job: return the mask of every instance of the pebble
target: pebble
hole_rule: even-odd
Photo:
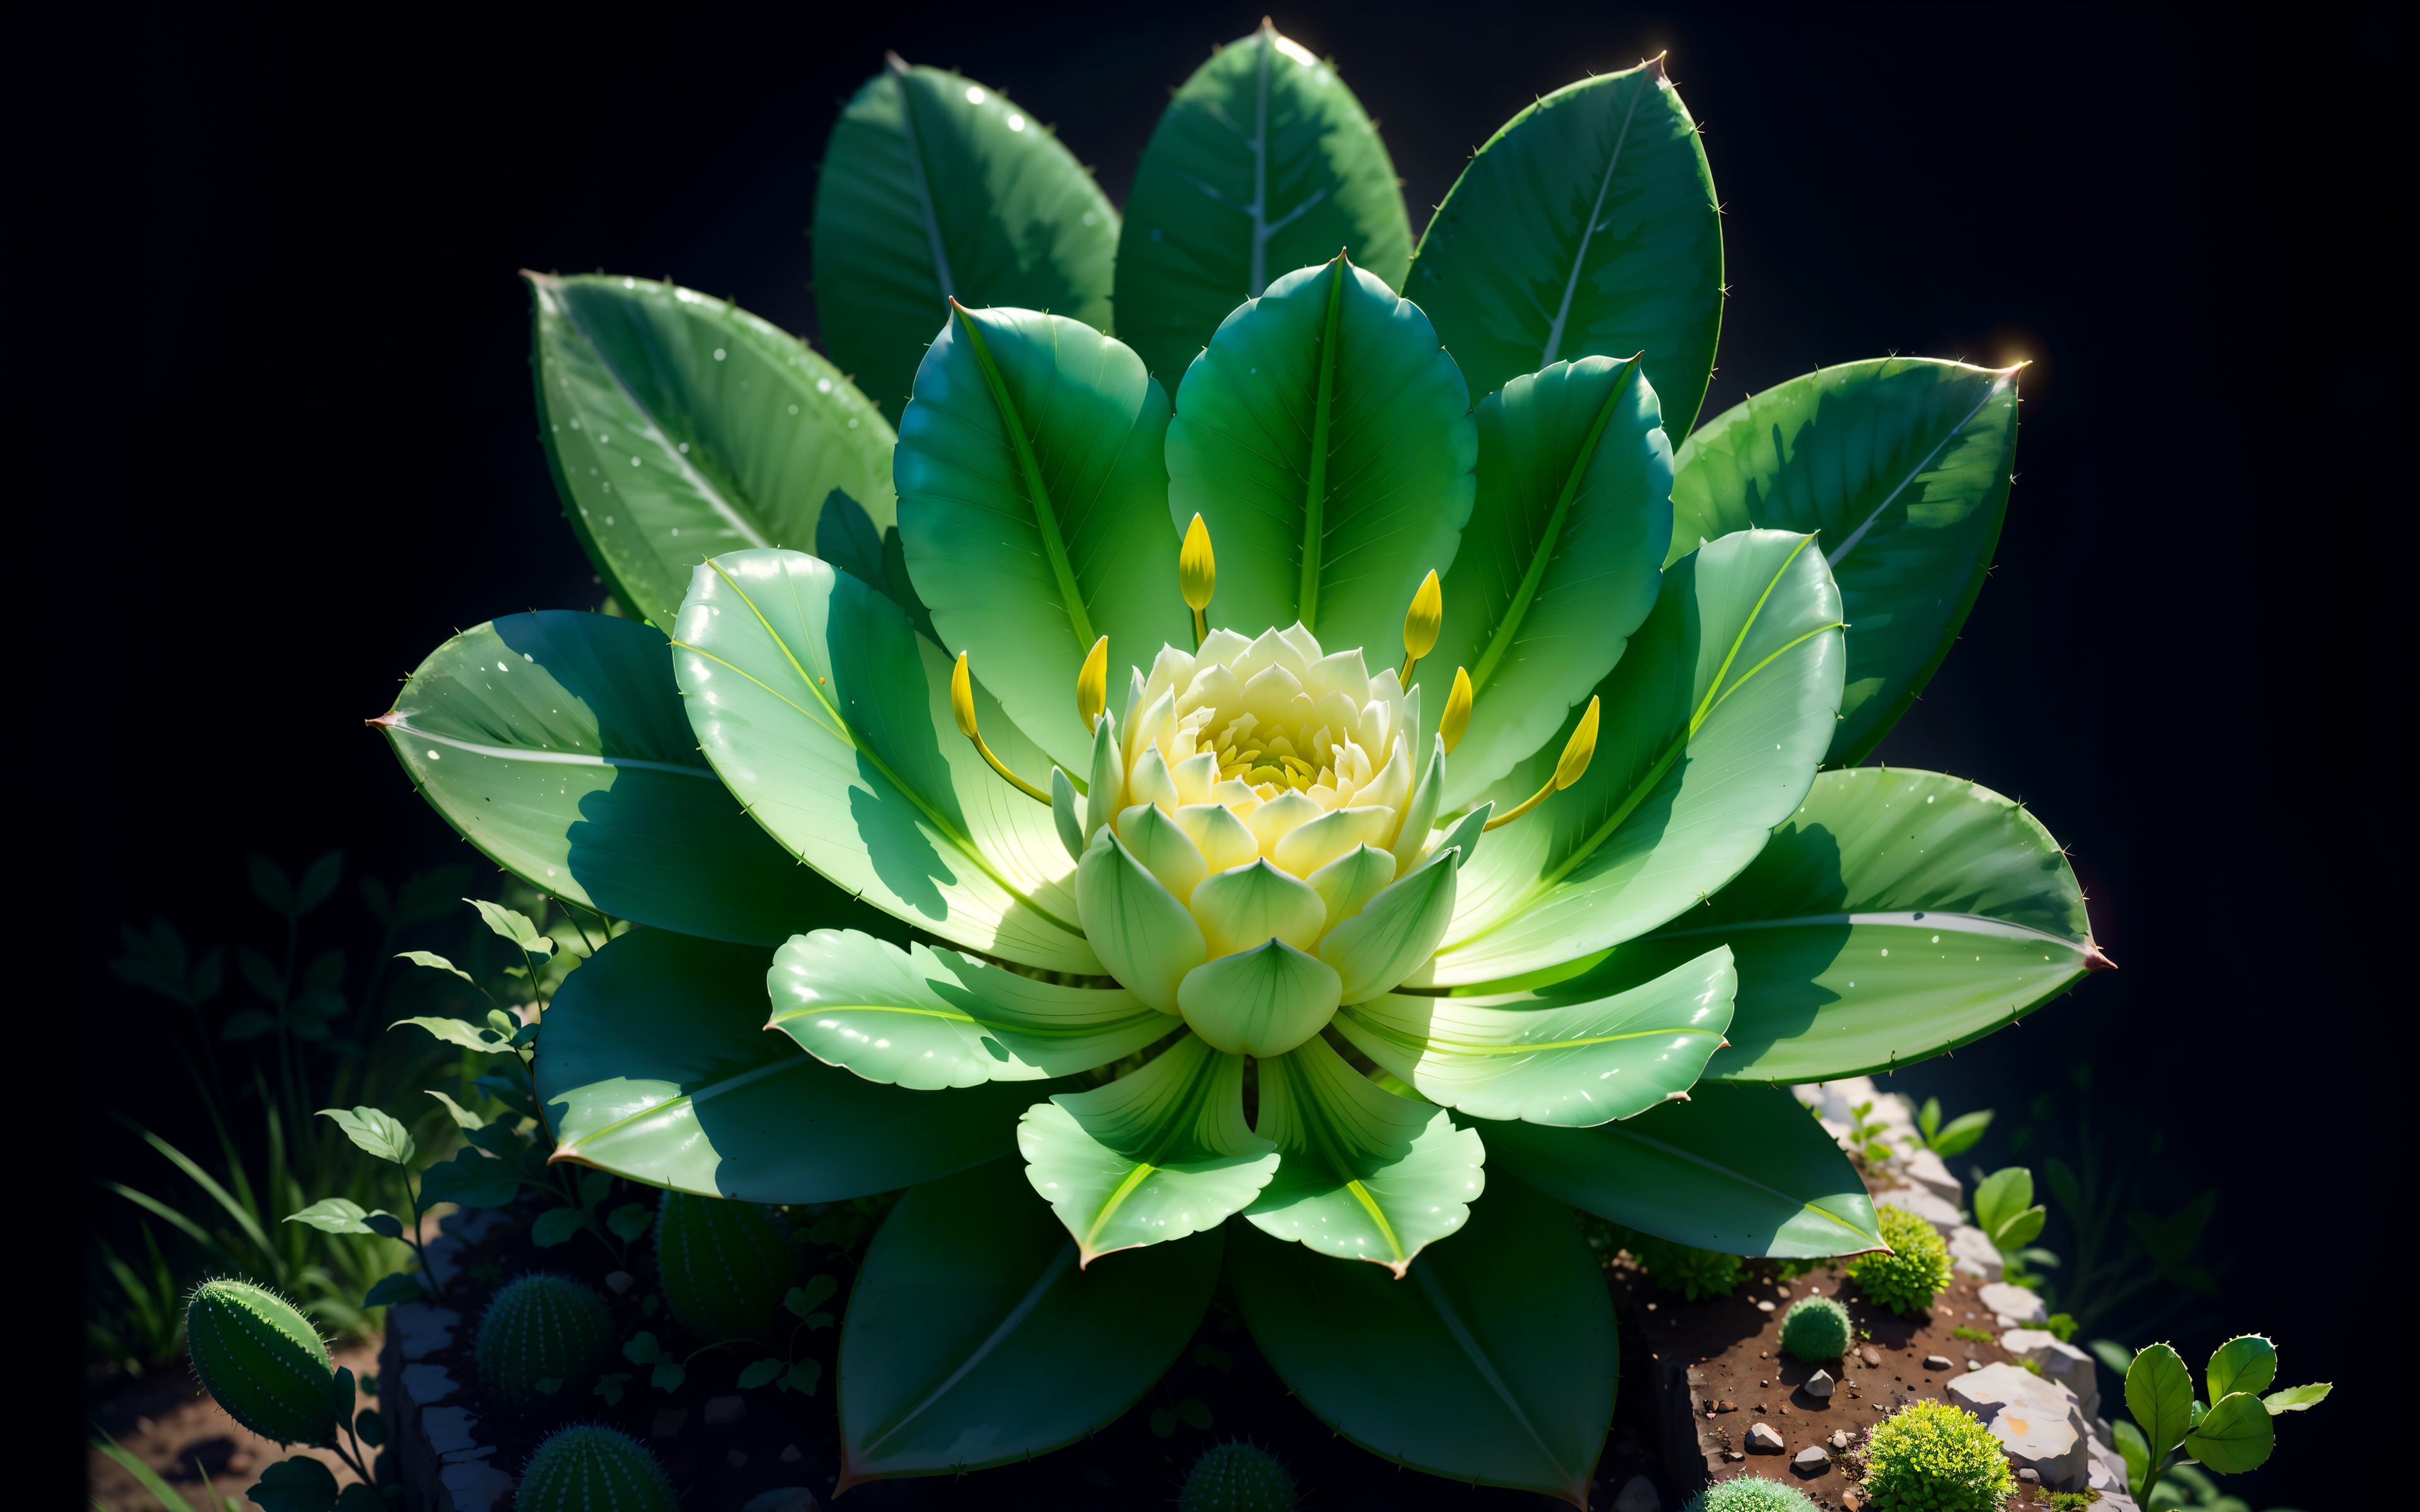
[[[735,1448],[727,1451],[725,1458],[728,1467],[736,1469],[744,1467],[748,1461],[748,1456],[742,1451]]]
[[[649,1431],[651,1437],[660,1439],[675,1438],[682,1430],[690,1415],[686,1408],[667,1406],[657,1411]]]
[[[1757,1303],[1757,1306],[1760,1311],[1766,1313],[1772,1313],[1776,1311],[1776,1304],[1771,1301],[1761,1300]]]
[[[1735,1450],[1725,1451],[1725,1458],[1730,1460],[1735,1461],[1742,1460],[1745,1457],[1743,1452]]]
[[[738,1421],[746,1416],[746,1402],[742,1396],[736,1395],[710,1397],[705,1405],[704,1423],[710,1427],[721,1426]]]
[[[2016,1473],[2019,1480],[2025,1483],[2039,1485],[2040,1478],[2039,1471],[2031,1467],[2019,1470]]]
[[[1828,1372],[1819,1369],[1805,1383],[1805,1390],[1811,1396],[1823,1398],[1831,1397],[1837,1383]]]
[[[1971,1372],[1979,1370],[1984,1367],[1980,1362],[1969,1356],[1966,1362],[1967,1369]]]
[[[1830,1458],[1825,1447],[1810,1445],[1798,1453],[1793,1458],[1793,1464],[1800,1473],[1809,1474],[1819,1473],[1829,1468]]]
[[[802,1453],[794,1443],[785,1446],[778,1458],[782,1463],[796,1463],[802,1459]]]
[[[1615,1512],[1661,1512],[1661,1500],[1652,1482],[1643,1475],[1633,1475],[1615,1497],[1612,1505]]]
[[[1949,1371],[1954,1368],[1954,1362],[1947,1357],[1938,1354],[1933,1354],[1926,1357],[1922,1366],[1926,1371],[1938,1373]]]
[[[627,1295],[635,1284],[635,1277],[629,1272],[617,1270],[606,1274],[603,1280],[608,1288],[617,1295]]]
[[[1834,1432],[1828,1442],[1835,1450],[1846,1450],[1853,1442],[1852,1436],[1845,1428]]]
[[[1784,1449],[1785,1443],[1780,1434],[1769,1425],[1760,1422],[1751,1427],[1746,1437],[1748,1448],[1753,1452],[1778,1453]]]
[[[1883,1363],[1883,1356],[1880,1350],[1872,1345],[1869,1344],[1861,1347],[1858,1352],[1865,1362],[1870,1367],[1880,1367]]]

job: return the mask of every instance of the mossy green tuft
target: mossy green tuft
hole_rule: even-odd
[[[1248,1441],[1227,1441],[1205,1451],[1189,1470],[1178,1500],[1179,1512],[1295,1512],[1299,1494],[1291,1474],[1272,1452]]]
[[[1976,1415],[1942,1401],[1918,1400],[1885,1419],[1872,1430],[1866,1448],[1867,1490],[1877,1512],[1997,1512],[2013,1493],[2015,1483],[1999,1441]]]
[[[598,1425],[574,1425],[553,1433],[534,1452],[522,1474],[516,1504],[519,1512],[676,1512],[677,1499],[669,1477],[650,1451],[628,1435]]]
[[[1848,1273],[1869,1301],[1906,1317],[1929,1310],[1936,1297],[1950,1285],[1953,1268],[1945,1243],[1931,1225],[1919,1216],[1900,1208],[1885,1206],[1876,1210],[1881,1234],[1891,1252],[1863,1255],[1850,1265]]]
[[[756,1204],[665,1190],[656,1227],[659,1263],[665,1298],[676,1318],[704,1342],[750,1337],[765,1343],[777,1322],[783,1296],[799,1282],[796,1254]]]
[[[1753,1475],[1745,1475],[1706,1489],[1684,1504],[1683,1512],[1815,1512],[1816,1504],[1799,1489]]]
[[[1633,1230],[1624,1236],[1622,1245],[1631,1252],[1659,1287],[1695,1302],[1704,1296],[1731,1296],[1746,1276],[1744,1259],[1737,1255],[1698,1248]]]
[[[333,1443],[336,1423],[330,1391],[334,1370],[324,1345],[306,1318],[284,1299],[251,1283],[223,1279],[202,1283],[189,1299],[186,1324],[189,1355],[203,1386],[233,1418],[251,1430],[277,1443]]]
[[[1845,1307],[1833,1298],[1815,1296],[1796,1301],[1783,1317],[1779,1344],[1784,1351],[1800,1360],[1812,1363],[1836,1361],[1845,1353],[1852,1336],[1852,1320]]]
[[[479,1328],[475,1357],[481,1388],[492,1404],[510,1411],[525,1410],[550,1398],[562,1397],[566,1388],[583,1391],[611,1345],[613,1329],[602,1296],[584,1284],[551,1273],[531,1273],[516,1279],[495,1292]]]

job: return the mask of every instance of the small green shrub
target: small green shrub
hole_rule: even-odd
[[[1745,1263],[1739,1256],[1697,1248],[1634,1231],[1624,1237],[1623,1246],[1638,1259],[1652,1279],[1665,1289],[1680,1292],[1693,1302],[1706,1296],[1731,1296],[1745,1278]]]
[[[187,1306],[186,1328],[189,1355],[204,1387],[232,1417],[251,1430],[281,1443],[334,1442],[335,1425],[331,1396],[334,1367],[318,1332],[297,1309],[271,1291],[246,1282],[222,1279],[205,1282],[195,1289]]]
[[[533,1454],[522,1475],[516,1504],[520,1512],[676,1512],[677,1500],[670,1479],[653,1455],[638,1442],[612,1428],[595,1425],[578,1425],[563,1428],[547,1439]]]
[[[1994,1335],[1988,1331],[1968,1326],[1962,1325],[1952,1329],[1953,1336],[1959,1339],[1971,1342],[1989,1343],[1993,1341]]]
[[[1180,1512],[1295,1512],[1299,1499],[1292,1475],[1270,1451],[1246,1441],[1228,1441],[1203,1452],[1188,1473],[1177,1503]]]
[[[1867,1489],[1878,1512],[1995,1512],[2013,1492],[2015,1483],[1999,1442],[1976,1415],[1944,1402],[1920,1399],[1888,1417],[1872,1431],[1866,1451],[1868,1466]]]
[[[1806,1493],[1792,1487],[1752,1475],[1745,1475],[1706,1489],[1684,1504],[1683,1512],[1815,1512],[1815,1504]]]
[[[1904,1316],[1929,1310],[1937,1295],[1949,1286],[1953,1273],[1946,1245],[1931,1225],[1914,1213],[1891,1206],[1876,1209],[1881,1234],[1892,1252],[1864,1255],[1851,1265],[1849,1273],[1868,1299]]]
[[[496,1406],[517,1412],[561,1394],[566,1386],[583,1386],[606,1355],[613,1329],[602,1297],[586,1285],[551,1273],[531,1273],[497,1290],[481,1323],[475,1353],[481,1389]]]
[[[747,1338],[764,1341],[775,1327],[784,1295],[799,1281],[797,1255],[755,1204],[665,1190],[657,1226],[659,1261],[665,1298],[676,1318],[703,1342]]]
[[[1852,1320],[1844,1306],[1832,1298],[1817,1296],[1795,1302],[1784,1316],[1779,1336],[1783,1351],[1808,1363],[1837,1360],[1846,1351],[1852,1334]]]

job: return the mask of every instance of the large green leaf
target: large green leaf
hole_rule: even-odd
[[[1342,1262],[1233,1225],[1229,1274],[1256,1342],[1301,1402],[1347,1439],[1387,1458],[1451,1478],[1536,1490],[1584,1506],[1611,1414],[1620,1363],[1616,1329],[1603,1276],[1564,1207],[1511,1180],[1492,1180],[1462,1234],[1423,1253],[1400,1281],[1375,1266]]]
[[[1736,978],[1729,949],[1718,948],[1642,985],[1614,995],[1516,993],[1472,998],[1394,993],[1341,1010],[1335,1027],[1373,1061],[1430,1099],[1479,1118],[1583,1127],[1632,1117],[1689,1088],[1698,1079],[1730,1019]]]
[[[533,1072],[558,1145],[556,1159],[577,1161],[649,1184],[770,1203],[822,1202],[894,1189],[990,1161],[1013,1149],[1016,1117],[1047,1086],[1003,1084],[923,1093],[877,1084],[823,1064],[766,1026],[765,979],[771,952],[643,929],[615,938],[569,977],[548,1008]]]
[[[945,648],[971,653],[971,669],[1031,737],[1074,775],[1088,770],[1091,734],[1078,716],[1076,677],[1097,635],[1110,637],[1110,688],[1124,688],[1127,665],[1150,668],[1162,644],[1191,645],[1189,613],[1176,584],[1177,537],[1169,519],[1162,444],[1171,409],[1164,393],[1129,348],[1072,319],[1023,310],[958,310],[923,358],[902,425],[894,465],[905,560]]]
[[[1585,776],[1532,814],[1491,834],[1463,872],[1457,917],[1432,968],[1435,984],[1490,982],[1565,963],[1652,929],[1729,881],[1762,849],[1771,832],[1803,799],[1835,725],[1842,672],[1838,593],[1809,536],[1743,531],[1712,543],[1667,569],[1657,605],[1596,693],[1602,700],[1599,743]],[[1577,716],[1488,795],[1504,814],[1549,779]]]
[[[1078,925],[1069,858],[1047,809],[998,777],[956,729],[949,706],[950,658],[912,630],[904,610],[852,578],[804,553],[763,550],[722,556],[700,568],[679,619],[674,661],[703,752],[759,822],[804,861],[884,910],[964,947],[1043,968],[1095,975],[1101,969]],[[991,749],[1031,781],[1047,779],[1047,762],[980,687],[975,690],[976,714]]]
[[[1624,358],[1640,351],[1672,434],[1687,435],[1707,392],[1721,316],[1723,260],[1719,209],[1699,131],[1658,59],[1623,72],[1584,80],[1554,92],[1511,119],[1477,152],[1430,222],[1417,252],[1405,292],[1426,309],[1478,394],[1560,360],[1591,355]]]
[[[1823,771],[1763,851],[1730,885],[1556,991],[1611,991],[1658,975],[1719,939],[1737,956],[1741,988],[1727,1047],[1707,1067],[1710,1077],[1794,1084],[1886,1071],[1972,1041],[2029,1011],[2106,960],[2092,944],[2082,893],[2056,841],[2023,808],[1976,784],[1938,774],[1894,767]]]
[[[1825,368],[1760,393],[1709,422],[1681,446],[1672,490],[1674,555],[1737,530],[1757,527],[1815,532],[1838,584],[1847,621],[1848,667],[1841,714],[1827,762],[1851,766],[1862,762],[1913,703],[1947,655],[1983,584],[2005,514],[2018,426],[2016,370],[1992,371],[1943,361],[1892,358]]]
[[[1213,1227],[1251,1202],[1280,1165],[1272,1142],[1255,1134],[1245,1118],[1241,1098],[1244,1057],[1215,1051],[1197,1035],[1188,1034],[1149,1064],[1111,1084],[1087,1092],[1063,1093],[1029,1107],[1020,1124],[1018,1145],[1028,1162],[1026,1176],[1077,1242],[1084,1266],[1113,1251],[1171,1242]]]
[[[1364,1259],[1386,1266],[1399,1278],[1426,1245],[1459,1231],[1484,1186],[1485,1148],[1477,1131],[1455,1128],[1445,1109],[1388,1093],[1354,1070],[1324,1039],[1315,1036],[1283,1057],[1260,1061],[1256,1132],[1276,1143],[1283,1163],[1245,1215],[1263,1231],[1328,1256]]]
[[[1333,69],[1264,22],[1253,35],[1220,48],[1176,91],[1143,153],[1130,189],[1116,262],[1117,330],[1164,381],[1173,386],[1231,310],[1262,293],[1274,276],[1326,259],[1342,248],[1390,287],[1400,288],[1412,249],[1408,220],[1392,162],[1365,111]]]
[[[1671,1101],[1628,1119],[1580,1131],[1519,1123],[1490,1123],[1483,1132],[1496,1163],[1553,1197],[1637,1229],[1693,1246],[1729,1253],[1796,1258],[1854,1254],[1884,1247],[1872,1203],[1856,1170],[1817,1120],[1784,1088],[1700,1082],[1684,1100]]]
[[[1615,665],[1655,602],[1671,519],[1672,461],[1653,390],[1639,378],[1639,363],[1589,357],[1516,378],[1479,403],[1476,503],[1444,585],[1444,621],[1438,641],[1415,676],[1430,718],[1443,715],[1457,667],[1467,669],[1475,697],[1468,728],[1450,758],[1443,811],[1462,810],[1543,744]]]
[[[2138,1352],[2124,1374],[2124,1392],[2127,1407],[2149,1448],[2149,1463],[2159,1465],[2185,1438],[2191,1427],[2195,1401],[2191,1375],[2173,1348],[2165,1343],[2154,1343]]]
[[[879,531],[892,522],[891,426],[840,370],[793,336],[729,303],[664,283],[605,275],[565,277],[524,272],[533,289],[535,380],[541,438],[572,529],[623,604],[660,626],[671,625],[695,566],[712,555],[755,546],[812,547],[827,499],[836,488],[858,502]]]
[[[817,323],[825,346],[890,417],[898,418],[925,346],[943,326],[952,298],[970,307],[1000,305],[1051,310],[1107,331],[1119,217],[1086,169],[1050,131],[992,89],[943,69],[910,66],[894,56],[844,108],[830,136],[817,182],[813,226]]]
[[[834,1497],[862,1480],[971,1470],[1036,1456],[1108,1426],[1150,1387],[1191,1336],[1218,1278],[1222,1241],[1217,1230],[1085,1267],[1051,1212],[1005,1163],[986,1165],[908,1191],[871,1242],[841,1334],[837,1390],[845,1461]]]
[[[457,635],[435,650],[405,684],[392,711],[376,720],[422,795],[484,855],[534,886],[575,904],[690,934],[767,946],[817,924],[847,922],[892,933],[897,928],[798,864],[751,819],[699,753],[676,689],[667,641],[651,626],[595,614],[547,611],[505,617]]]
[[[2273,1451],[2275,1432],[2273,1415],[2257,1396],[2248,1393],[2239,1393],[2217,1399],[2184,1440],[2185,1453],[2213,1472],[2228,1474],[2246,1473],[2265,1462]]]
[[[1171,517],[1180,527],[1202,515],[1219,568],[1208,623],[1251,636],[1300,621],[1331,652],[1366,646],[1372,665],[1384,668],[1401,654],[1403,619],[1423,577],[1449,568],[1473,501],[1477,441],[1463,378],[1420,311],[1341,255],[1326,265],[1290,271],[1226,319],[1186,374],[1166,443]]]
[[[1143,1048],[1177,1029],[1178,1023],[1125,992],[1057,985],[918,943],[906,950],[856,931],[820,930],[792,938],[776,952],[768,982],[773,1006],[770,1023],[820,1059],[872,1080],[920,1089],[975,1086],[985,1081],[1033,1080],[1091,1070]]]

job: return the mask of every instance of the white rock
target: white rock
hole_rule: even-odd
[[[1827,1441],[1836,1451],[1848,1449],[1853,1442],[1853,1437],[1845,1428],[1834,1432]]]
[[[2099,1417],[2100,1389],[2096,1360],[2088,1353],[2043,1330],[2011,1329],[2001,1337],[2001,1347],[2007,1353],[2021,1359],[2031,1360],[2047,1379],[2055,1381],[2070,1389],[2087,1421]]]
[[[1956,1273],[1993,1283],[1999,1282],[2004,1273],[2004,1262],[1998,1250],[1982,1231],[1962,1223],[1947,1235],[1947,1245]]]
[[[1804,1388],[1810,1396],[1828,1399],[1833,1394],[1837,1383],[1828,1372],[1819,1369],[1804,1383]]]
[[[1623,1486],[1613,1501],[1613,1512],[1661,1512],[1660,1497],[1651,1481],[1643,1475],[1633,1475]]]
[[[708,1427],[721,1426],[741,1420],[746,1414],[746,1403],[742,1396],[735,1395],[711,1397],[705,1404],[703,1421]]]
[[[1829,1467],[1830,1460],[1828,1451],[1820,1445],[1809,1445],[1793,1457],[1793,1464],[1803,1473],[1812,1474],[1821,1473]]]
[[[1751,1452],[1767,1453],[1779,1453],[1785,1446],[1785,1443],[1777,1431],[1768,1425],[1759,1422],[1751,1426],[1746,1438],[1747,1447]]]
[[[1896,1207],[1925,1219],[1946,1239],[1962,1224],[1962,1215],[1956,1206],[1919,1187],[1899,1187],[1875,1194],[1872,1199],[1876,1207]]]
[[[1995,1315],[2002,1328],[2016,1328],[2045,1321],[2048,1317],[2048,1310],[2041,1298],[2027,1288],[2004,1282],[1988,1284],[1978,1288],[1978,1296],[1981,1305]]]
[[[1903,1163],[1894,1163],[1907,1183],[1927,1190],[1954,1207],[1962,1202],[1962,1186],[1937,1154],[1919,1144],[1904,1157]]]
[[[485,1458],[444,1465],[440,1472],[441,1482],[452,1495],[454,1506],[460,1512],[491,1512],[500,1498],[516,1485],[515,1478]]]
[[[2055,1490],[2079,1491],[2087,1486],[2093,1445],[2086,1421],[2068,1388],[2010,1365],[1997,1364],[1952,1379],[1945,1388],[1946,1399],[1975,1413],[2000,1441],[2014,1469],[2036,1469],[2042,1482]]]

